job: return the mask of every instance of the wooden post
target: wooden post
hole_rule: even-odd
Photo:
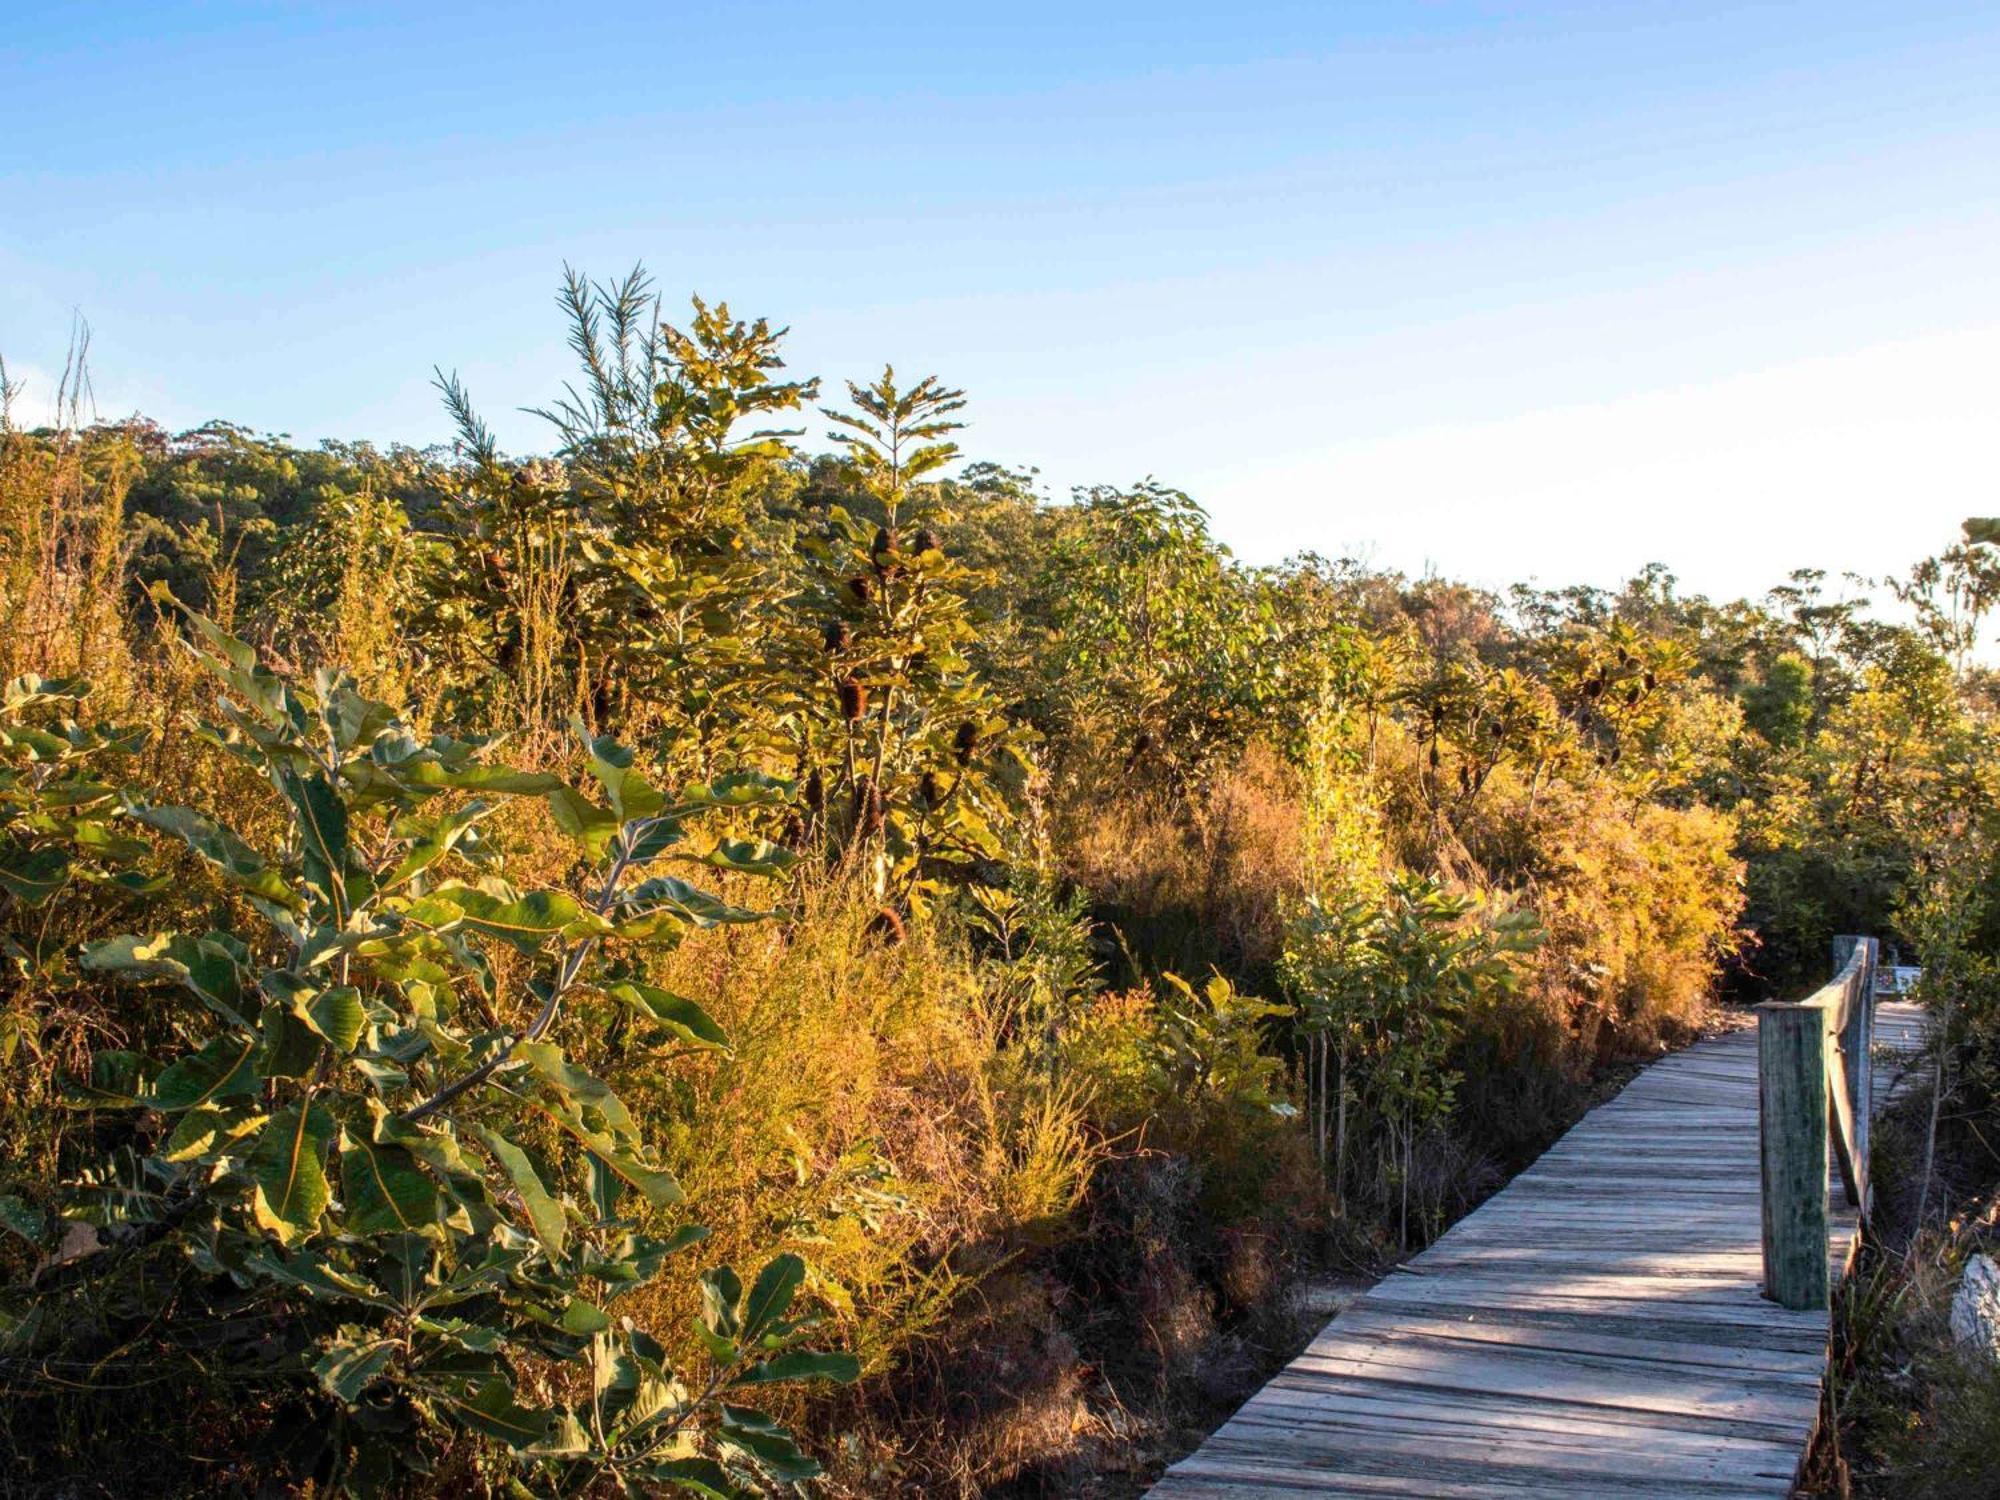
[[[1858,979],[1859,988],[1841,1038],[1852,1113],[1855,1169],[1860,1181],[1859,1200],[1854,1204],[1865,1216],[1870,1206],[1869,1144],[1872,1109],[1872,1037],[1875,1002],[1875,973],[1878,944],[1873,937],[1836,938],[1836,958],[1846,959],[1838,950],[1843,943],[1865,949]]]
[[[1825,1017],[1821,1007],[1766,1003],[1758,1006],[1760,1131],[1765,1296],[1791,1309],[1827,1308],[1830,1294],[1828,1243],[1828,1114]]]

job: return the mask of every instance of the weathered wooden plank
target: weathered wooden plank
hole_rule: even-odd
[[[1808,1354],[1756,1345],[1721,1345],[1674,1336],[1642,1337],[1564,1322],[1483,1317],[1475,1313],[1455,1318],[1420,1315],[1408,1307],[1358,1306],[1340,1321],[1351,1333],[1404,1334],[1457,1343],[1531,1349],[1541,1353],[1583,1354],[1805,1378],[1816,1388],[1823,1370],[1823,1347]]]
[[[1507,1445],[1494,1445],[1491,1432],[1422,1421],[1390,1421],[1375,1415],[1356,1422],[1313,1417],[1302,1423],[1247,1422],[1218,1437],[1212,1456],[1259,1456],[1278,1442],[1292,1461],[1350,1464],[1353,1452],[1365,1452],[1372,1472],[1436,1474],[1444,1464],[1471,1478],[1492,1470],[1511,1478],[1572,1482],[1583,1478],[1676,1484],[1678,1491],[1696,1495],[1709,1485],[1730,1491],[1788,1481],[1797,1465],[1796,1455],[1778,1444],[1666,1443],[1658,1433],[1643,1452],[1559,1432],[1511,1433]]]
[[[1508,1474],[1489,1465],[1426,1465],[1423,1474],[1381,1472],[1356,1451],[1341,1461],[1304,1464],[1250,1455],[1198,1456],[1177,1467],[1154,1493],[1166,1497],[1222,1494],[1245,1500],[1301,1496],[1384,1496],[1423,1497],[1427,1500],[1485,1500],[1497,1496],[1592,1497],[1596,1500],[1621,1500],[1625,1497],[1701,1497],[1705,1500],[1766,1500],[1789,1493],[1789,1479],[1782,1485],[1689,1487],[1685,1482],[1610,1481],[1593,1475],[1571,1477],[1554,1472]],[[1207,1481],[1199,1487],[1175,1487],[1170,1481],[1180,1478]]]
[[[1487,1443],[1511,1441],[1514,1435],[1567,1436],[1577,1442],[1642,1451],[1714,1450],[1722,1439],[1745,1450],[1776,1450],[1796,1458],[1794,1432],[1712,1417],[1688,1418],[1616,1409],[1590,1408],[1554,1401],[1452,1392],[1441,1393],[1366,1381],[1348,1382],[1344,1389],[1324,1379],[1303,1390],[1275,1383],[1246,1405],[1232,1422],[1275,1416],[1280,1421],[1352,1420],[1442,1425],[1478,1436]]]

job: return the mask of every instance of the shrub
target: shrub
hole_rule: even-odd
[[[703,1360],[681,1377],[653,1335],[606,1310],[707,1233],[693,1224],[657,1233],[658,1211],[682,1195],[623,1102],[565,1052],[577,1009],[629,1012],[646,1042],[718,1047],[727,1039],[699,1006],[643,981],[632,956],[696,928],[757,919],[667,873],[629,884],[626,876],[688,855],[687,830],[711,810],[773,800],[783,789],[742,776],[663,797],[612,741],[584,739],[603,805],[550,776],[477,761],[477,744],[438,734],[425,741],[334,672],[305,687],[269,672],[243,643],[193,615],[191,651],[227,690],[198,732],[262,774],[287,814],[284,847],[269,858],[207,812],[125,796],[117,836],[72,815],[44,820],[84,857],[138,856],[124,830],[137,827],[186,845],[262,927],[109,938],[85,950],[88,969],[176,985],[200,1004],[175,1025],[187,1042],[170,1062],[126,1049],[100,1049],[67,1093],[76,1108],[132,1115],[111,1153],[74,1174],[48,1213],[21,1197],[8,1198],[5,1227],[69,1258],[55,1285],[13,1291],[3,1350],[12,1359],[48,1358],[90,1327],[61,1317],[64,1281],[88,1283],[159,1247],[184,1254],[198,1276],[243,1289],[269,1330],[262,1379],[319,1385],[328,1415],[309,1466],[351,1493],[378,1493],[427,1459],[436,1430],[482,1437],[555,1492],[580,1492],[602,1474],[717,1494],[810,1476],[817,1468],[768,1417],[718,1399],[801,1378],[853,1379],[854,1360],[802,1347],[810,1321],[786,1316],[806,1273],[797,1256],[772,1259],[748,1290],[725,1265],[702,1277]],[[498,797],[542,797],[581,855],[578,889],[516,889],[501,877],[504,852],[481,828]],[[781,850],[721,839],[699,861],[748,872],[782,869]],[[11,836],[8,869],[47,879],[66,852],[47,847],[18,856]],[[75,1222],[97,1225],[101,1249],[81,1254],[57,1241]],[[69,802],[108,815],[107,797]]]

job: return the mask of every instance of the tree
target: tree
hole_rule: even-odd
[[[956,458],[963,394],[930,377],[902,387],[887,367],[871,385],[849,384],[851,410],[827,409],[842,456],[837,473],[845,501],[829,505],[820,524],[799,539],[806,575],[798,598],[778,707],[800,769],[802,832],[821,841],[833,859],[865,870],[867,886],[878,895],[921,907],[945,884],[1002,857],[1009,775],[1017,786],[1030,772],[1024,729],[1010,720],[968,655],[980,633],[963,593],[979,579],[945,553],[942,533],[951,518],[934,477]]]

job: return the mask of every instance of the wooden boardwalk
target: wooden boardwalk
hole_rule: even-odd
[[[1251,1497],[1688,1497],[1728,1500],[1788,1496],[1818,1416],[1830,1327],[1827,1311],[1788,1311],[1762,1297],[1756,1031],[1750,1027],[1702,1041],[1649,1067],[1612,1100],[1590,1112],[1527,1171],[1331,1321],[1309,1348],[1150,1492],[1160,1500],[1247,1500]],[[1908,1070],[1883,1052],[1910,1054],[1922,1039],[1918,1007],[1884,1002],[1876,1010],[1876,1106],[1900,1086]],[[1857,1227],[1835,1177],[1829,1253],[1837,1276],[1851,1257]]]

